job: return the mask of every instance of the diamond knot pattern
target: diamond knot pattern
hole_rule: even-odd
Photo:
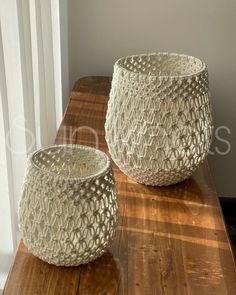
[[[206,65],[198,59],[184,55],[163,53],[132,56],[122,58],[115,63],[112,84],[105,125],[106,139],[112,158],[123,172],[138,182],[149,185],[168,185],[176,183],[188,178],[205,158],[210,148],[212,133],[212,122],[211,107],[209,99],[208,76]]]
[[[56,146],[38,151],[29,159],[28,164],[27,171],[23,187],[19,210],[20,230],[23,241],[29,249],[34,255],[51,264],[69,266],[73,266],[88,262],[102,255],[113,240],[115,234],[118,221],[118,208],[116,192],[112,169],[110,159],[103,153],[92,148],[81,146]]]

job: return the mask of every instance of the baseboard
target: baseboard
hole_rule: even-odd
[[[236,195],[234,196],[219,196],[220,199],[236,199]]]

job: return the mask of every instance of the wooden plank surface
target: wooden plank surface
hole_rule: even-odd
[[[220,294],[236,294],[236,275],[235,266],[230,245],[218,200],[211,179],[208,166],[205,162],[198,170],[191,179],[177,185],[164,188],[152,187],[137,184],[122,173],[114,166],[120,205],[120,220],[119,229],[114,243],[111,249],[99,259],[89,264],[74,268],[58,267],[50,265],[31,255],[21,241],[5,287],[4,295],[25,294],[29,295],[48,294],[63,295],[72,294],[110,294],[151,295],[168,294],[172,295],[195,294]],[[67,109],[56,139],[56,144],[71,143],[79,143],[94,146],[95,140],[94,130],[99,136],[98,147],[107,153],[107,148],[104,138],[104,124],[111,79],[107,77],[88,77],[79,80],[74,86]]]

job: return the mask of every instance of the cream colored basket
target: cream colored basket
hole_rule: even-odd
[[[20,230],[23,241],[28,248],[34,255],[47,262],[55,265],[74,266],[91,261],[103,254],[107,247],[109,247],[114,237],[118,220],[118,207],[115,186],[110,159],[102,152],[89,147],[77,145],[55,146],[40,150],[36,152],[30,157],[20,202],[19,211]]]
[[[119,59],[115,64],[112,85],[105,124],[106,138],[110,153],[115,162],[123,172],[138,182],[149,185],[168,185],[176,183],[188,178],[205,158],[209,152],[212,134],[212,123],[211,108],[209,100],[208,75],[206,65],[197,58],[180,54],[156,53],[131,56]]]

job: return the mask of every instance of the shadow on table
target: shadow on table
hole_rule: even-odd
[[[119,269],[113,255],[109,252],[104,253],[101,257],[92,262],[76,267],[60,267],[49,264],[28,253],[26,247],[22,243],[20,252],[18,252],[19,257],[17,258],[21,260],[21,269],[15,264],[15,280],[14,284],[16,284],[21,292],[20,294],[38,294],[42,295],[47,294],[55,294],[59,295],[70,294],[116,294],[119,287],[121,278]],[[15,290],[13,284],[8,284],[8,294],[14,294]]]
[[[80,281],[80,285],[78,290],[80,294],[117,294],[120,286],[121,276],[119,269],[115,260],[113,256],[110,252],[106,252],[104,255],[97,259],[93,262],[81,266]]]

